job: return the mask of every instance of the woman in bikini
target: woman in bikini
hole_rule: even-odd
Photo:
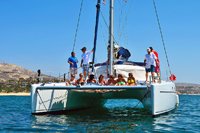
[[[118,74],[118,78],[116,82],[117,87],[118,86],[121,86],[126,85],[126,82],[122,74]]]
[[[129,76],[127,80],[127,85],[131,86],[136,85],[136,82],[134,77],[132,73],[129,73],[128,76]]]

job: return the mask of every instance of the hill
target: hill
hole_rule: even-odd
[[[37,73],[26,69],[19,66],[13,64],[1,63],[0,64],[0,82],[8,82],[10,80],[18,81],[21,77],[21,79],[25,79],[25,80],[31,77],[31,78],[35,78],[37,77]]]
[[[186,83],[176,83],[177,92],[180,94],[200,94],[200,84],[196,84]]]
[[[37,73],[30,70],[28,70],[22,67],[12,64],[4,63],[0,63],[0,92],[29,92],[30,88],[30,85],[37,82],[37,77],[38,79]],[[54,77],[42,74],[41,75],[43,82],[57,81],[58,79]]]

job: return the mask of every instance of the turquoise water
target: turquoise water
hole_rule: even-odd
[[[137,105],[138,102],[133,100],[109,100],[106,104],[106,109],[102,110],[84,110],[77,112],[72,112],[66,115],[51,115],[35,116],[31,114],[30,96],[0,96],[0,132],[84,132],[136,132],[165,132],[169,133],[174,132],[193,132],[200,133],[200,96],[182,95],[180,97],[180,104],[178,108],[174,111],[170,113],[153,118],[143,109],[133,109],[133,107]],[[138,107],[142,105],[137,106]]]

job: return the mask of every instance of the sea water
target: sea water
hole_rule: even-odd
[[[108,100],[105,105],[105,109],[99,110],[82,110],[74,112],[69,113],[64,115],[46,115],[36,116],[31,114],[31,101],[30,96],[0,96],[0,132],[82,132],[120,132],[144,132],[148,133],[155,132],[176,132],[174,133],[181,132],[193,132],[200,133],[200,95],[180,95],[180,103],[177,109],[167,114],[161,115],[157,117],[153,117],[150,115],[143,109],[141,109],[142,105],[138,104],[138,101],[132,100]],[[136,106],[139,109],[135,109]]]

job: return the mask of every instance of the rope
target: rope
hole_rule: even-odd
[[[118,30],[119,30],[118,35],[119,39],[117,40],[121,40],[120,39],[122,35],[122,31],[124,30],[124,26],[121,26],[122,20],[124,19],[120,19],[121,18],[123,18],[121,17],[119,19],[119,27]],[[103,11],[100,11],[103,21],[105,24],[107,28],[108,30],[109,28],[109,26],[102,12]],[[116,40],[114,35],[112,35],[115,43],[119,44],[119,41],[117,41]],[[123,6],[121,2],[119,1],[121,0],[118,0],[118,1],[121,6],[120,6],[121,8]],[[123,12],[122,13],[122,8],[120,10],[120,17],[121,15],[122,16]],[[127,21],[127,15],[125,17],[125,21]],[[125,3],[127,3],[127,0],[124,0]],[[126,14],[128,13],[124,13]],[[121,29],[121,33],[120,31]]]
[[[122,28],[121,24],[122,26],[122,16],[123,12],[122,9],[122,5],[121,0],[118,0],[119,6],[119,11],[120,9],[119,14],[119,16],[118,20],[119,18],[118,22],[119,20],[118,29],[118,35],[119,41],[120,41],[122,34],[121,26]]]
[[[80,21],[80,18],[82,10],[83,4],[83,0],[81,1],[81,5],[79,13],[77,25],[74,39],[73,48],[72,50],[73,52],[75,47],[77,35]]]
[[[100,11],[101,15],[105,24],[107,28],[108,30],[109,28],[109,27],[103,14],[101,10]],[[114,41],[114,42],[118,44],[116,40],[114,35],[112,34]]]
[[[132,108],[135,108],[146,98],[150,91],[150,88],[147,84],[147,91],[141,99],[139,99],[138,103]]]
[[[119,9],[118,9],[120,13],[119,13],[118,17],[119,15],[118,20],[119,18],[118,22],[119,21],[118,27],[117,31],[118,29],[118,36],[119,40],[118,38],[119,41],[119,43],[122,37],[123,34],[124,36],[125,27],[127,20],[128,13],[125,11],[128,11],[123,9],[127,9],[126,4],[127,6],[127,1],[124,0],[122,3],[121,0],[118,0],[119,5]]]
[[[152,0],[153,2],[154,7],[157,21],[159,28],[160,33],[162,42],[164,49],[166,57],[167,63],[169,70],[171,76],[172,73],[171,72],[170,65],[167,52],[164,39],[162,31],[160,22],[157,9],[156,5],[155,0]]]

